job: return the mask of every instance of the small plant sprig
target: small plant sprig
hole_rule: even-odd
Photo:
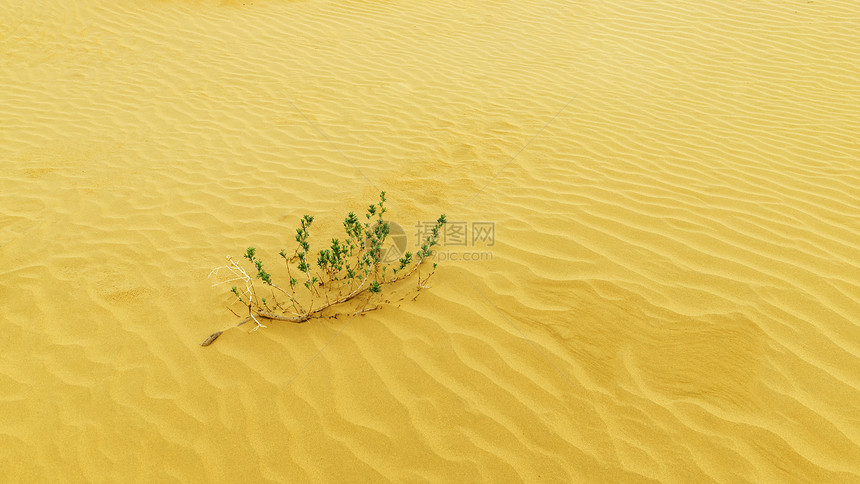
[[[390,226],[383,216],[387,212],[385,192],[381,191],[378,203],[368,205],[363,223],[354,212],[349,212],[343,221],[344,239],[332,238],[329,247],[319,251],[313,268],[310,255],[309,230],[314,220],[313,216],[303,215],[295,237],[296,246],[292,254],[283,249],[278,253],[285,263],[287,284],[283,287],[275,283],[272,275],[265,268],[254,247],[248,247],[243,256],[254,268],[250,273],[231,257],[227,257],[228,263],[213,270],[209,277],[218,277],[226,271],[230,275],[212,286],[240,282],[229,290],[234,299],[227,309],[242,319],[236,326],[251,322],[257,324],[250,332],[265,327],[260,320],[271,320],[301,323],[320,316],[324,310],[341,305],[367,292],[368,296],[356,314],[376,309],[378,305],[367,309],[372,300],[383,292],[385,286],[404,280],[416,273],[418,290],[429,287],[426,283],[438,265],[434,262],[430,271],[422,280],[421,267],[428,258],[432,256],[446,218],[444,214],[439,217],[416,253],[407,252],[397,261],[391,264],[383,262],[384,245],[390,232]],[[201,344],[207,347],[224,332],[219,330]],[[239,313],[232,308],[237,304],[243,308]],[[268,298],[260,295],[260,291],[266,291]]]

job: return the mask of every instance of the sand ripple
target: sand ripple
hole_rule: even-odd
[[[673,482],[855,482],[860,480],[860,429],[855,404],[860,398],[860,167],[860,57],[857,6],[851,2],[546,3],[212,1],[108,2],[9,2],[0,21],[0,330],[0,462],[6,482],[146,481]],[[495,245],[444,246],[445,254],[492,251],[492,259],[444,261],[431,290],[362,317],[269,328],[251,335],[229,332],[208,350],[196,346],[207,334],[231,322],[220,294],[208,287],[205,274],[227,254],[254,244],[272,260],[303,213],[316,213],[320,238],[337,230],[342,211],[361,208],[380,188],[388,191],[395,217],[407,227],[445,211],[451,221],[496,223]]]

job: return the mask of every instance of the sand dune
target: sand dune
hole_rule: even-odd
[[[860,14],[853,2],[682,2],[650,4],[523,2],[122,1],[4,2],[0,21],[0,459],[4,482],[237,482],[283,481],[512,482],[860,482],[860,372],[860,114]],[[209,287],[209,270],[251,244],[270,260],[292,240],[293,227],[304,212],[317,215],[316,243],[335,235],[345,210],[360,209],[386,189],[394,218],[414,237],[414,224],[444,212],[452,222],[494,222],[495,244],[448,245],[431,290],[361,317],[229,332],[208,349],[197,346],[206,335],[233,322],[221,290]],[[482,260],[461,260],[465,252],[491,254]]]

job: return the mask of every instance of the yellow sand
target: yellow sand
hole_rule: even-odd
[[[396,482],[859,482],[860,475],[860,54],[856,1],[543,2],[82,0],[3,2],[0,17],[0,472],[3,482],[260,482],[265,481]],[[209,288],[208,270],[253,244],[265,261],[290,244],[299,215],[314,213],[317,241],[335,235],[347,209],[362,210],[382,188],[388,191],[393,219],[408,227],[444,212],[452,222],[495,222],[494,247],[444,247],[454,252],[491,250],[492,260],[443,262],[430,291],[362,317],[227,332],[209,349],[197,346],[207,335],[232,323],[223,288]]]

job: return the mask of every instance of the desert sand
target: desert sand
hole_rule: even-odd
[[[860,482],[860,11],[855,1],[472,2],[84,0],[1,2],[0,33],[0,472],[6,482]],[[225,308],[226,289],[210,287],[209,270],[253,245],[265,260],[290,245],[301,214],[314,214],[318,241],[336,235],[346,210],[362,210],[382,189],[388,192],[392,219],[409,229],[444,212],[454,223],[494,223],[494,239],[441,248],[449,256],[420,297],[350,319],[327,319],[226,333],[209,348],[198,346],[207,335],[236,321]],[[478,260],[451,259],[479,251]]]

